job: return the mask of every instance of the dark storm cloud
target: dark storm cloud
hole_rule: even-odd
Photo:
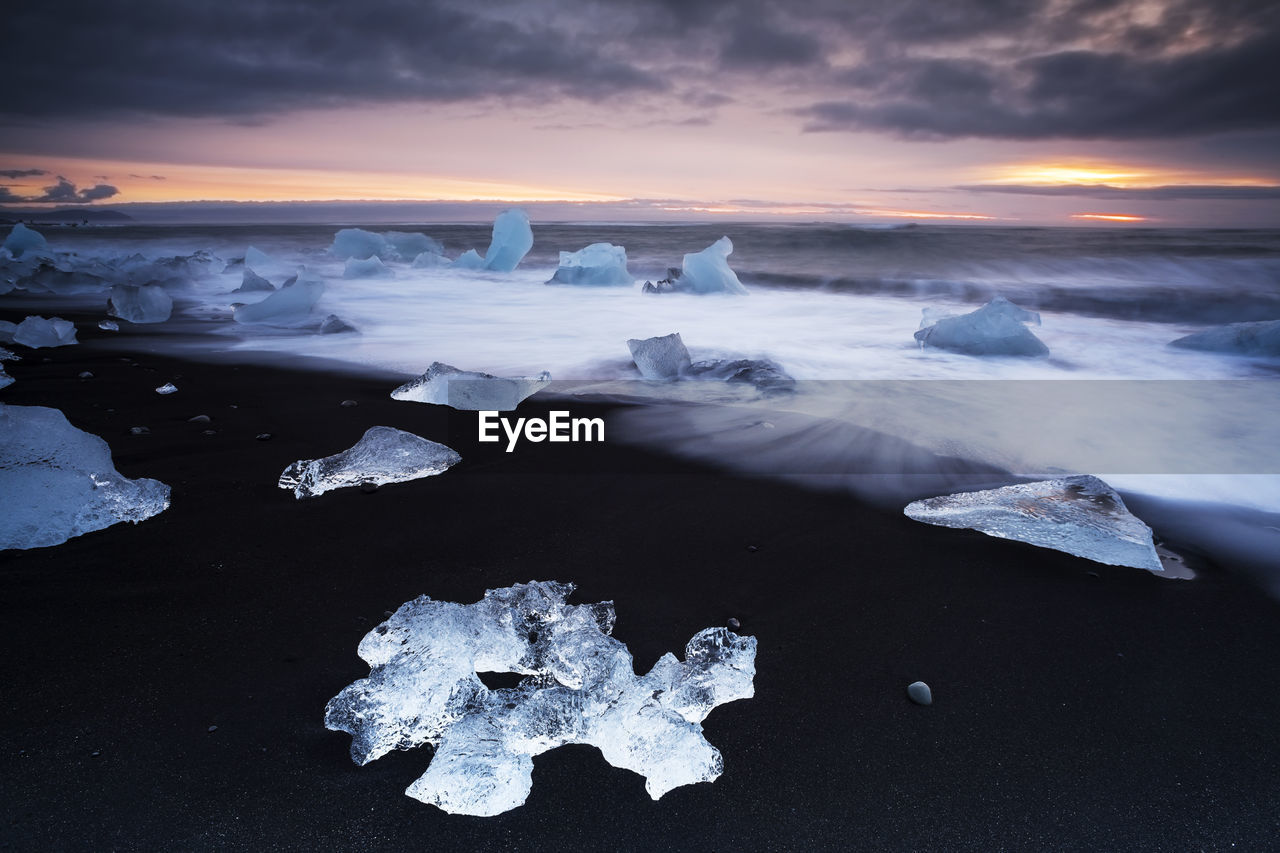
[[[873,131],[914,138],[1141,139],[1280,129],[1280,3],[1243,0],[726,0],[495,0],[482,4],[451,0],[222,0],[140,0],[127,4],[67,0],[61,3],[27,4],[7,16],[7,31],[24,35],[10,40],[1,59],[8,85],[0,117],[49,120],[142,115],[213,117],[254,124],[291,110],[377,103],[511,102],[550,106],[567,98],[595,102],[626,95],[665,97],[670,112],[687,111],[699,92],[709,108],[729,101],[773,107],[781,96],[794,105],[796,126],[812,131]],[[668,110],[653,99],[644,109]]]
[[[100,184],[80,190],[74,183],[62,176],[57,176],[56,184],[44,187],[43,195],[35,196],[16,196],[8,188],[4,188],[4,195],[0,197],[0,201],[11,202],[77,204],[87,203],[113,197],[120,192],[115,186]]]
[[[6,170],[0,170],[0,177],[8,179],[16,179],[47,175],[48,171],[41,169],[10,169]]]
[[[1089,185],[1066,184],[1045,186],[1025,185],[969,185],[957,186],[952,189],[973,192],[1065,197],[1081,197],[1118,200],[1251,200],[1280,199],[1280,186],[1252,185],[1177,185],[1136,188],[1119,187],[1103,184]]]

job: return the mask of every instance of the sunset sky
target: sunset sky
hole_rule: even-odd
[[[718,217],[1055,223],[1280,226],[1280,3],[1237,0],[936,0],[827,0],[524,2],[305,2],[146,0],[126,4],[74,1],[26,5],[6,14],[5,93],[0,109],[0,202],[19,207],[90,204],[124,210],[139,202],[374,200],[568,201],[587,215],[640,219]]]

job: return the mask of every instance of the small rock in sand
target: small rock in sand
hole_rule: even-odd
[[[358,405],[357,401],[348,399],[343,401],[339,404],[343,407],[354,407]]]
[[[263,441],[267,441],[272,439],[272,433],[261,433],[256,436],[256,440]]]
[[[88,380],[94,378],[94,374],[89,371],[83,371],[78,374],[78,378],[82,380]]]
[[[925,682],[918,681],[911,684],[907,687],[907,692],[910,699],[917,704],[927,706],[932,704],[932,696],[930,687]]]
[[[150,434],[149,428],[144,426],[135,426],[130,428],[130,433],[133,435],[146,435]]]
[[[739,629],[741,625],[740,621],[736,618],[731,617],[727,621],[727,625],[730,629],[735,630]]]
[[[205,414],[200,414],[189,419],[188,422],[202,424],[211,422],[211,417]]]

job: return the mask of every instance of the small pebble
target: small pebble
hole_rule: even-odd
[[[753,545],[748,545],[747,548],[748,552],[752,552],[753,553],[758,551],[759,550],[757,546]]]
[[[357,401],[348,399],[342,401],[340,405],[343,407],[354,407],[358,405]]]
[[[165,384],[156,388],[155,390],[157,394],[166,395],[174,393],[179,389],[171,383],[165,383]]]
[[[927,706],[932,704],[932,696],[930,687],[925,682],[918,681],[911,684],[907,687],[907,692],[910,699],[917,704]]]
[[[188,420],[189,423],[195,423],[202,424],[211,422],[211,417],[205,414],[201,414],[193,417]]]
[[[210,733],[217,731],[218,727],[217,725],[210,725],[207,730]]]
[[[202,430],[202,434],[208,436],[216,435],[218,431],[211,429]]]
[[[94,374],[89,371],[84,371],[78,374],[78,378],[82,380],[94,379]]]
[[[727,624],[729,628],[735,630],[739,629],[741,625],[740,621],[736,618],[731,617],[727,620]]]
[[[107,331],[119,331],[119,326],[115,321],[109,320],[103,320],[98,323],[98,327],[102,330]]]
[[[136,426],[130,428],[130,433],[133,435],[146,435],[150,434],[149,428],[144,426]]]
[[[99,757],[101,753],[97,750],[95,750],[91,753],[91,757]]]
[[[256,436],[256,440],[263,441],[267,441],[272,439],[272,433],[261,433]]]
[[[361,483],[360,488],[363,493],[368,494],[372,494],[378,490],[378,484],[373,482],[365,482]]]

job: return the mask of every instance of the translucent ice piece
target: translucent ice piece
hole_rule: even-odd
[[[481,257],[475,249],[470,249],[449,264],[450,267],[458,269],[479,270],[485,268],[484,258]]]
[[[116,285],[111,290],[109,314],[136,324],[148,324],[164,322],[170,318],[174,302],[164,288],[154,285]]]
[[[487,592],[481,601],[467,605],[434,601],[424,595],[406,604],[362,639],[358,653],[372,667],[369,677],[351,684],[327,703],[325,727],[352,734],[351,757],[361,766],[392,751],[430,743],[437,747],[429,768],[405,793],[452,813],[491,817],[521,805],[532,788],[532,757],[567,743],[596,745],[609,763],[645,775],[648,794],[655,799],[677,786],[714,780],[725,770],[721,754],[704,739],[701,723],[716,706],[753,695],[756,641],[719,628],[702,630],[687,644],[684,662],[665,654],[647,675],[637,677],[629,649],[610,635],[614,622],[613,604],[567,605],[572,584],[537,581]],[[527,676],[517,687],[489,690],[478,677],[479,672],[511,672]]]
[[[392,272],[377,255],[363,259],[353,258],[347,259],[342,277],[349,279],[388,278],[393,276]]]
[[[1280,356],[1280,320],[1265,322],[1252,322],[1236,323],[1212,328],[1171,341],[1172,346],[1195,350],[1254,356]]]
[[[466,411],[514,411],[522,401],[550,383],[552,377],[545,371],[533,377],[498,377],[481,372],[465,371],[441,362],[435,362],[419,377],[397,388],[390,395],[397,400],[438,404]]]
[[[519,208],[505,211],[496,217],[493,227],[491,241],[484,258],[484,269],[502,272],[512,272],[533,246],[533,237],[528,214]]]
[[[914,336],[921,344],[970,355],[990,355],[1031,357],[1049,355],[1049,350],[1023,323],[1022,317],[1039,322],[1039,314],[1022,309],[1006,300],[997,299],[970,313],[937,320],[934,324],[918,330]]]
[[[272,293],[260,302],[241,306],[236,309],[233,316],[236,322],[248,325],[296,326],[307,321],[312,309],[324,292],[325,286],[321,281],[300,281],[290,286],[284,287]]]
[[[699,252],[684,254],[682,272],[679,281],[682,288],[698,293],[722,292],[737,294],[747,294],[747,289],[740,282],[735,272],[729,267],[727,258],[733,251],[733,242],[727,236],[721,238],[709,247]]]
[[[642,376],[646,379],[655,380],[677,379],[691,368],[691,358],[678,332],[667,335],[645,339],[631,339],[626,342],[633,359]]]
[[[630,285],[635,282],[627,267],[627,259],[624,247],[608,243],[594,243],[577,252],[561,252],[559,266],[549,283],[600,286]]]
[[[315,460],[299,460],[284,470],[277,483],[280,488],[293,489],[297,499],[313,497],[335,489],[369,483],[380,485],[417,479],[441,473],[461,460],[459,454],[443,445],[391,427],[376,426],[369,429],[352,448],[335,455]]]
[[[60,544],[68,539],[124,521],[139,522],[168,508],[170,487],[151,479],[127,480],[114,469],[108,444],[100,438],[72,427],[58,409],[0,404],[0,494],[4,494],[4,511],[0,513],[0,548],[33,548]]]
[[[16,223],[3,242],[3,248],[8,250],[14,258],[19,258],[26,252],[44,248],[48,244],[43,235],[21,223]]]
[[[34,348],[65,346],[78,343],[74,324],[58,317],[46,318],[35,316],[28,316],[16,327],[12,342]]]
[[[253,269],[246,265],[244,269],[241,285],[231,292],[250,292],[259,291],[270,292],[276,289],[272,283],[267,279],[257,274]]]
[[[940,526],[974,529],[995,537],[1015,540],[1076,555],[1105,564],[1130,566],[1157,572],[1164,571],[1154,547],[1151,528],[1130,513],[1118,494],[1099,478],[1083,475],[919,500],[908,505],[903,512],[912,519]]]

